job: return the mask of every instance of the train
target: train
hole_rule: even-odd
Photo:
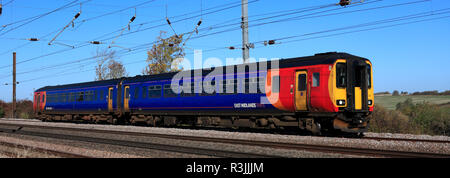
[[[116,79],[43,87],[34,91],[34,99],[33,106],[35,117],[43,121],[59,121],[120,124],[137,124],[158,127],[170,127],[185,126],[202,127],[272,129],[284,129],[304,131],[318,135],[326,133],[345,133],[360,135],[367,131],[374,104],[372,65],[369,59],[342,52],[327,52],[304,57],[299,57],[215,67],[204,69],[188,70],[152,75],[140,75]]]

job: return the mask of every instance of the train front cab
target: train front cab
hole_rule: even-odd
[[[374,98],[373,92],[372,65],[369,60],[358,59],[337,59],[335,63],[326,67],[329,70],[328,85],[320,85],[320,87],[327,87],[329,99],[326,101],[322,98],[327,98],[327,95],[317,96],[317,92],[313,96],[311,95],[312,89],[319,90],[319,87],[311,88],[319,83],[322,74],[314,72],[313,73],[308,69],[295,71],[295,90],[294,95],[295,111],[298,113],[309,113],[314,119],[315,124],[311,122],[309,125],[315,125],[319,129],[332,129],[344,132],[353,133],[361,133],[367,131],[368,121],[368,117],[373,110]],[[308,126],[307,122],[306,127]]]
[[[361,133],[367,131],[369,119],[369,116],[373,110],[374,101],[373,86],[373,78],[372,65],[369,60],[353,59],[337,59],[330,74],[329,83],[329,94],[335,110],[338,113],[333,120],[333,128],[344,132],[357,133]]]

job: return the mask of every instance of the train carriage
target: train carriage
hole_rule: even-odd
[[[283,59],[266,63],[261,62],[171,73],[130,77],[104,81],[45,87],[35,91],[35,102],[34,107],[37,117],[43,120],[80,120],[90,122],[131,123],[142,123],[154,126],[164,125],[169,126],[188,124],[198,126],[242,127],[263,128],[301,128],[318,134],[327,131],[340,131],[354,133],[361,133],[367,130],[370,115],[373,110],[374,99],[373,92],[372,63],[367,59],[345,53],[332,53],[321,53],[313,56]]]

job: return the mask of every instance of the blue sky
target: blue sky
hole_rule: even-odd
[[[174,34],[169,25],[164,25],[167,13],[177,34],[192,31],[199,20],[202,19],[201,30],[186,42],[186,58],[193,60],[193,49],[205,50],[203,58],[215,57],[221,59],[242,57],[241,50],[230,50],[225,47],[241,44],[241,30],[237,30],[201,37],[201,35],[217,32],[231,28],[239,28],[239,24],[222,28],[207,28],[219,24],[239,23],[241,14],[239,0],[157,0],[153,1],[143,0],[114,1],[108,0],[78,0],[73,6],[47,15],[17,28],[21,23],[7,24],[48,12],[75,1],[76,0],[12,0],[1,0],[4,6],[0,21],[0,100],[11,101],[12,86],[4,83],[11,84],[12,60],[12,51],[17,52],[17,79],[20,83],[17,87],[17,99],[31,99],[33,90],[45,86],[91,81],[95,78],[95,59],[85,59],[93,56],[97,48],[106,48],[136,12],[136,19],[131,25],[130,31],[126,30],[115,42],[119,47],[114,47],[130,76],[139,75],[145,66],[146,50],[151,49],[150,44],[137,51],[133,47],[155,41],[161,30],[166,31],[169,36]],[[332,51],[345,52],[368,58],[373,62],[375,92],[399,90],[411,92],[429,90],[450,90],[450,74],[447,69],[450,64],[450,25],[449,10],[438,11],[450,7],[450,1],[446,0],[367,0],[363,3],[347,7],[333,6],[325,6],[339,2],[335,0],[249,0],[249,41],[255,43],[256,48],[250,50],[250,56],[256,58],[284,58],[306,56]],[[405,16],[422,13],[423,17],[372,26],[363,26],[365,23]],[[80,2],[86,2],[81,5],[81,15],[75,22],[74,27],[70,26],[55,39],[58,44],[47,44],[57,33],[62,28],[71,21],[74,15],[80,11]],[[304,36],[276,41],[276,45],[264,46],[261,41],[300,35]],[[256,26],[256,24],[300,16],[306,17],[317,16],[312,18],[304,18]],[[115,13],[83,22],[87,19],[133,6],[142,5]],[[92,45],[87,42],[101,39],[104,44]],[[41,38],[41,41],[29,42],[26,38]],[[302,13],[298,13],[300,8],[310,8]],[[176,21],[187,17],[194,17],[188,20]],[[290,11],[291,15],[279,16]],[[157,25],[162,25],[146,30],[142,30]],[[75,46],[75,49],[60,44]],[[405,4],[392,7],[387,7],[396,4]],[[331,13],[342,13],[333,15],[324,15]],[[134,49],[129,52],[123,48]],[[310,10],[323,5],[320,9]],[[391,26],[404,23],[410,24]],[[340,12],[358,11],[349,13]],[[71,64],[54,66],[66,63]]]

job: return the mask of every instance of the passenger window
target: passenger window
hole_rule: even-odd
[[[143,86],[142,89],[142,98],[146,99],[145,98],[147,97],[147,93],[148,91],[147,86]]]
[[[138,99],[139,97],[139,87],[135,87],[137,88],[134,88],[134,99]]]
[[[100,90],[100,101],[106,100],[105,99],[104,90]]]
[[[272,86],[272,92],[275,93],[279,93],[280,89],[280,76],[273,76],[272,79],[272,84],[271,82]]]
[[[178,95],[173,91],[171,84],[167,84],[165,85],[164,86],[164,97],[175,97]],[[176,90],[178,90],[178,85],[174,85],[173,88]]]
[[[204,96],[211,96],[216,94],[216,91],[215,80],[213,80],[208,82],[204,81],[203,82],[202,93],[199,95]]]
[[[181,93],[181,96],[195,96],[194,85],[194,83],[188,82],[184,83],[180,86]],[[184,92],[187,91],[189,92]]]
[[[98,99],[98,90],[94,90],[94,97],[93,101],[97,101]]]
[[[265,84],[266,81],[264,77],[259,77],[258,80],[259,84],[258,82],[258,92],[263,93],[265,93],[265,86],[266,82]]]
[[[312,85],[313,87],[317,87],[320,86],[320,73],[313,73],[313,78]]]
[[[83,100],[84,92],[80,92],[78,93],[78,97],[77,101],[82,102]]]
[[[305,91],[306,89],[306,83],[307,85],[306,80],[306,74],[301,74],[299,75],[298,76],[298,91]]]
[[[154,86],[150,86],[148,87],[149,95],[148,97],[151,98],[157,98],[161,97],[161,85],[156,85]]]

